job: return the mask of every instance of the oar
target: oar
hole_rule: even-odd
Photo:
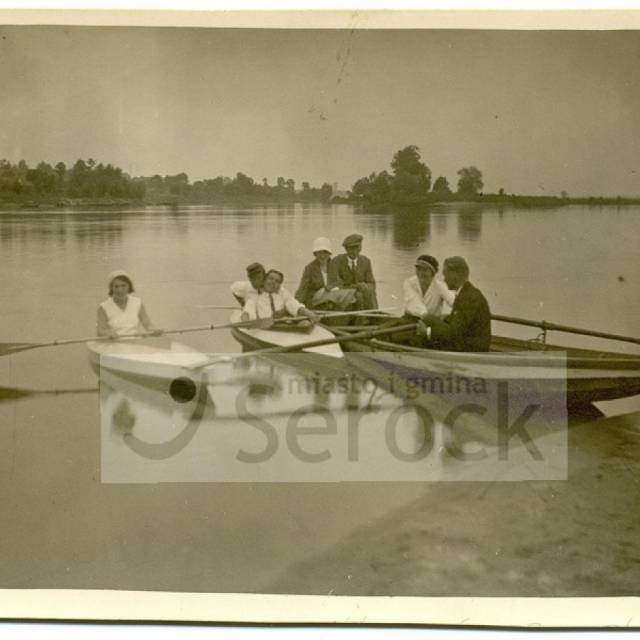
[[[331,318],[347,316],[372,315],[385,314],[396,309],[396,307],[386,307],[384,308],[368,309],[356,311],[326,312],[320,312],[319,316],[320,315],[323,320],[326,318]]]
[[[271,347],[263,349],[246,352],[239,354],[230,354],[234,359],[238,359],[256,356],[294,352],[311,348],[335,344],[339,344],[343,342],[357,340],[362,340],[404,331],[410,329],[415,329],[415,323],[409,323],[388,328],[380,329],[371,329],[357,333],[307,342],[300,343],[295,345]],[[209,358],[207,361],[186,367],[193,370],[200,369],[216,363],[229,356],[227,355]]]
[[[44,343],[0,343],[0,356],[9,355],[23,351],[39,348],[60,346],[78,344],[96,341],[116,341],[120,339],[142,338],[155,337],[159,335],[155,332],[141,332],[116,338],[112,338],[107,336],[94,336],[76,339],[57,340]],[[265,328],[271,326],[273,322],[271,319],[259,319],[233,323],[229,323],[222,325],[207,325],[192,327],[173,329],[163,331],[161,335],[175,334],[180,334],[234,328]]]
[[[229,310],[238,310],[242,308],[237,305],[235,306],[231,306],[209,305],[196,305],[195,304],[196,308],[202,309],[206,309]]]
[[[97,393],[98,389],[95,387],[67,389],[33,389],[14,387],[4,387],[0,386],[0,402],[11,400],[16,400],[28,397],[42,395],[57,395],[70,394],[74,395],[78,394]]]
[[[370,309],[355,311],[331,312],[316,312],[322,321],[328,318],[347,317],[351,316],[374,315],[383,314],[396,308],[397,307],[386,307],[388,308],[376,309]],[[279,324],[294,323],[300,322],[308,319],[308,316],[297,316],[293,317],[276,318],[276,320]]]
[[[498,315],[491,315],[492,319],[497,321],[539,328],[545,331],[555,331],[575,334],[627,342],[635,344],[640,344],[640,339],[632,337],[597,331],[589,330],[544,321],[535,321],[514,317]]]
[[[366,310],[337,312],[318,310],[313,310],[323,319],[328,317],[355,316],[361,315],[385,313],[396,309],[396,307],[385,307],[387,308],[365,309]],[[196,308],[204,309],[225,310],[238,310],[241,308],[237,306],[202,305],[196,305]],[[300,317],[287,318],[287,321],[298,321],[306,319],[306,316],[298,316]]]

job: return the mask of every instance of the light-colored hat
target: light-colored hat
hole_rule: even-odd
[[[131,280],[131,276],[126,272],[123,270],[115,270],[115,271],[110,272],[108,280],[110,284],[114,279],[115,279],[119,277],[124,277],[130,280]]]
[[[325,237],[319,237],[314,240],[313,244],[312,253],[316,254],[314,253],[321,251],[326,251],[331,254],[333,253],[330,240]]]

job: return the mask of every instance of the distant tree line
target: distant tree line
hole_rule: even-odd
[[[625,197],[569,197],[566,191],[562,191],[559,197],[550,195],[538,196],[507,194],[502,187],[497,193],[483,193],[484,184],[482,172],[475,166],[462,167],[457,173],[458,178],[456,190],[452,190],[446,177],[438,176],[432,184],[432,173],[429,167],[422,161],[419,149],[416,145],[409,145],[395,153],[391,162],[391,172],[384,170],[359,179],[353,185],[350,202],[360,202],[372,205],[407,205],[446,201],[467,201],[490,204],[500,206],[507,205],[524,208],[555,208],[572,204],[578,204],[591,206],[639,204],[640,199]]]
[[[259,202],[329,202],[333,192],[331,185],[327,183],[318,188],[311,186],[309,182],[302,182],[301,189],[296,190],[295,180],[278,177],[275,185],[270,185],[265,177],[260,183],[240,172],[233,178],[221,176],[191,183],[186,173],[171,175],[132,178],[121,169],[110,164],[97,163],[92,159],[85,160],[80,159],[69,169],[62,161],[53,166],[43,161],[33,168],[28,166],[24,159],[15,164],[5,160],[0,160],[0,200],[11,201],[51,201],[62,202],[75,199],[142,200],[150,202],[190,203]]]
[[[23,159],[15,164],[0,158],[0,203],[9,204],[16,202],[28,203],[51,202],[66,204],[74,200],[99,200],[105,204],[132,201],[144,201],[150,203],[224,203],[361,202],[372,205],[389,204],[407,205],[443,201],[471,201],[523,207],[556,207],[570,204],[603,205],[639,204],[639,198],[570,197],[563,190],[560,197],[506,194],[502,187],[497,194],[482,193],[484,186],[482,172],[472,165],[459,169],[456,191],[452,190],[446,177],[440,175],[432,183],[432,171],[422,160],[417,146],[410,145],[394,153],[389,171],[375,172],[356,181],[348,197],[334,194],[331,184],[325,183],[320,187],[313,187],[305,181],[298,190],[293,179],[279,176],[272,186],[265,177],[259,182],[239,171],[234,178],[220,176],[190,183],[187,173],[132,178],[121,169],[110,164],[96,163],[93,159],[77,160],[70,169],[62,161],[52,166],[44,161],[31,168]]]
[[[390,203],[397,204],[407,204],[446,199],[452,200],[473,199],[480,195],[484,186],[481,171],[473,166],[463,167],[458,172],[457,191],[453,193],[446,177],[440,176],[432,183],[432,171],[421,159],[419,148],[414,145],[409,145],[395,153],[391,162],[391,174],[386,170],[361,178],[355,182],[351,191],[354,199],[374,204]]]
[[[275,185],[269,185],[266,177],[259,182],[239,171],[234,178],[220,176],[210,179],[201,180],[190,183],[187,174],[181,173],[174,175],[144,177],[136,178],[135,181],[144,185],[148,200],[157,202],[170,201],[201,203],[246,202],[327,202],[332,198],[332,186],[326,182],[319,188],[312,187],[309,182],[302,182],[301,189],[296,191],[294,179],[278,177]]]
[[[30,168],[23,159],[14,165],[6,160],[0,160],[0,198],[8,200],[86,198],[140,199],[144,198],[144,185],[135,182],[119,168],[109,164],[96,163],[92,158],[86,161],[79,159],[70,169],[61,161],[54,166],[42,161],[34,168]]]

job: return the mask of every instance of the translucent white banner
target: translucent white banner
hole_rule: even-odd
[[[340,359],[304,353],[278,355],[269,360],[244,354],[237,358],[227,354],[196,362],[192,352],[163,363],[163,354],[153,359],[147,352],[142,362],[136,357],[102,357],[99,366],[100,386],[102,482],[109,483],[206,482],[487,481],[562,480],[567,478],[567,375],[564,353],[458,354],[455,360],[423,353],[351,353]]]

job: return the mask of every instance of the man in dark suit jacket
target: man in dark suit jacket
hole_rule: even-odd
[[[330,239],[324,237],[315,238],[312,249],[315,260],[306,265],[298,288],[294,296],[309,309],[323,309],[343,311],[351,307],[356,299],[354,290],[341,287],[331,255],[332,251]]]
[[[450,314],[443,319],[433,315],[426,315],[417,325],[417,334],[423,337],[425,347],[464,352],[489,352],[491,337],[491,316],[488,302],[482,293],[469,282],[469,268],[464,258],[455,256],[444,261],[443,275],[448,288],[457,290],[457,294]]]
[[[337,256],[332,260],[339,282],[339,286],[347,288],[354,288],[356,293],[356,309],[373,309],[378,308],[375,279],[373,275],[371,262],[369,258],[361,254],[362,243],[363,237],[358,234],[351,234],[342,242],[346,252]]]

